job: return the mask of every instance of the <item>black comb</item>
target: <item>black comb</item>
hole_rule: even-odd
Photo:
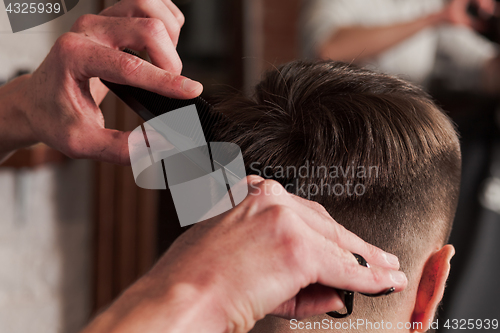
[[[197,97],[193,99],[183,100],[166,97],[156,93],[139,88],[126,85],[117,84],[101,79],[101,82],[104,84],[116,95],[144,120],[147,121],[168,112],[187,106],[195,104],[198,113],[202,128],[204,133],[194,133],[193,138],[198,138],[204,135],[207,142],[214,141],[214,130],[218,124],[228,120],[222,113],[213,111],[213,107],[201,97]],[[136,52],[126,49],[123,51],[134,56],[140,57]]]
[[[195,142],[204,137],[207,143],[215,141],[215,132],[225,123],[230,122],[222,113],[214,111],[213,107],[201,97],[184,100],[171,98],[143,89],[126,85],[118,84],[101,79],[101,82],[106,86],[144,120],[147,121],[166,113],[186,106],[195,105],[197,110],[203,132],[199,132],[198,128],[193,128],[188,135]],[[207,155],[213,163],[211,172],[221,168],[225,169],[228,177],[232,178],[233,182],[242,179],[223,167],[226,161],[218,161],[212,158],[212,152],[209,147],[207,152],[210,156]],[[198,163],[196,159],[188,153],[185,153],[186,157],[199,166],[204,163]],[[126,49],[123,51],[134,56],[140,57],[136,52]],[[235,155],[229,154],[225,154],[229,157]],[[216,154],[218,157],[222,154]],[[203,170],[207,172],[211,170]]]

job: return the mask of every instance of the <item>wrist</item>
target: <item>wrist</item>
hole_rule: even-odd
[[[0,154],[7,154],[20,148],[23,148],[38,143],[31,129],[27,114],[30,110],[31,97],[29,83],[32,75],[24,75],[13,80],[0,88],[0,115],[3,121],[0,125],[0,137],[1,141],[0,148]]]
[[[170,318],[172,332],[234,332],[230,326],[222,307],[217,299],[216,293],[208,289],[203,290],[190,284],[183,283],[179,283],[168,288],[165,299],[165,310],[169,313],[168,317]]]
[[[30,146],[39,142],[38,138],[37,138],[35,133],[34,133],[29,115],[32,112],[37,112],[36,98],[34,98],[32,81],[32,74],[26,74],[16,79],[20,82],[18,84],[18,88],[15,93],[17,98],[16,107],[17,111],[22,119],[24,125],[23,132],[23,136],[26,141],[26,146]]]
[[[228,327],[227,321],[209,292],[204,292],[186,283],[179,283],[165,288],[147,277],[143,277],[122,294],[111,306],[94,320],[82,333],[104,333],[141,332],[156,333],[213,332],[219,333],[232,332]]]
[[[172,283],[167,289],[164,300],[170,310],[168,310],[174,319],[176,329],[171,332],[202,332],[235,333],[245,333],[251,330],[256,321],[255,316],[246,299],[241,297],[241,291],[236,290],[226,281],[216,278],[213,280],[206,276],[202,283],[186,283],[182,282],[176,283]],[[244,293],[244,297],[251,298],[250,294]]]

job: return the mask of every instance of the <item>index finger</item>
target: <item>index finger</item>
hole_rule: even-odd
[[[71,55],[72,61],[76,62],[75,71],[74,75],[81,79],[87,79],[93,77],[98,77],[114,83],[123,84],[137,87],[157,93],[172,98],[188,99],[197,97],[202,93],[203,86],[199,83],[181,75],[176,75],[155,66],[144,60],[121,51],[115,50],[87,40],[76,42],[80,46],[75,51],[75,46],[64,46],[64,44],[74,44],[75,42],[72,37],[63,37],[68,39],[68,41],[60,41],[65,52],[71,53],[77,51],[79,56]],[[90,43],[93,45],[81,45]]]
[[[399,261],[397,257],[378,248],[366,242],[356,235],[346,229],[332,218],[323,206],[316,202],[310,201],[287,192],[278,182],[264,179],[257,176],[248,176],[247,180],[249,187],[249,194],[264,193],[268,195],[260,195],[262,201],[259,207],[262,209],[272,204],[283,205],[291,209],[313,230],[336,244],[343,249],[352,253],[356,253],[364,257],[368,263],[384,268],[399,270]]]
[[[184,15],[183,14],[179,8],[170,0],[163,0],[164,4],[168,7],[178,22],[180,26],[183,26],[185,21]]]
[[[315,202],[310,201],[290,193],[290,197],[294,204],[299,204],[302,206],[296,207],[296,211],[309,226],[329,239],[334,241],[342,248],[351,252],[361,255],[368,263],[383,267],[399,270],[399,261],[397,257],[378,248],[366,242],[356,235],[341,225],[332,218],[323,206]]]

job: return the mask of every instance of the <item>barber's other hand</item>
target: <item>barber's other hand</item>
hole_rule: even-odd
[[[96,77],[113,82],[140,87],[170,97],[186,99],[198,96],[202,90],[202,85],[181,76],[182,63],[176,51],[176,46],[181,26],[184,22],[184,17],[178,8],[169,0],[123,0],[98,15],[85,15],[79,18],[70,32],[60,37],[45,60],[27,81],[26,118],[30,127],[34,142],[43,142],[73,158],[88,158],[125,165],[130,163],[127,145],[128,134],[114,130],[106,129],[101,111],[98,106],[108,91]],[[154,63],[152,64],[120,51],[127,47],[136,50],[146,50]]]
[[[396,257],[366,243],[334,221],[322,206],[290,194],[277,182],[250,175],[248,179],[250,194],[242,203],[227,213],[195,225],[177,240],[149,273],[126,292],[110,309],[110,313],[106,315],[112,323],[113,313],[122,313],[124,306],[130,315],[120,318],[121,327],[134,324],[137,332],[210,332],[245,332],[251,329],[255,322],[269,313],[288,318],[303,318],[341,309],[344,304],[334,288],[371,293],[378,293],[392,287],[398,292],[406,287],[407,281],[404,273],[398,271],[399,265]],[[352,253],[358,253],[368,261],[370,268],[360,266]],[[140,319],[147,313],[148,320]],[[104,330],[111,331],[112,324]]]
[[[469,5],[472,3],[476,4],[479,9],[479,14],[484,17],[488,17],[494,15],[495,13],[496,4],[494,0],[450,0],[442,12],[443,21],[451,24],[458,25],[466,26],[478,30],[482,30],[483,28],[480,22],[469,15],[468,10]]]

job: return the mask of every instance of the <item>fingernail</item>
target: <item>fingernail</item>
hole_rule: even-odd
[[[399,267],[399,261],[397,257],[391,254],[387,253],[383,253],[383,255],[386,261],[391,265]]]
[[[383,293],[384,297],[385,296],[392,294],[395,290],[395,289],[396,288],[392,287],[388,289],[384,292]]]
[[[391,294],[396,290],[394,289],[396,288],[392,287],[388,289],[376,294],[372,294],[362,293],[361,294],[369,297],[373,297],[386,296]]]
[[[389,274],[391,274],[391,278],[397,285],[401,285],[405,283],[407,280],[406,275],[402,272],[398,271],[394,271]]]
[[[201,83],[189,79],[185,79],[182,85],[183,89],[188,92],[190,93],[200,89],[202,87]]]

